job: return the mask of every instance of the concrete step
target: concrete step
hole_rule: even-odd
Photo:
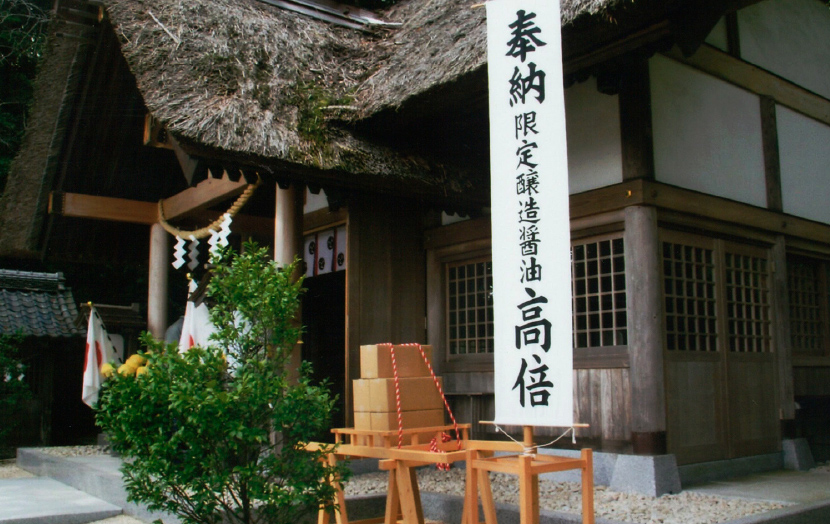
[[[49,478],[41,477],[8,479],[0,480],[0,524],[82,524],[123,514],[121,508]]]
[[[127,501],[127,495],[119,468],[122,460],[106,455],[75,457],[60,457],[51,455],[35,448],[18,448],[17,453],[17,466],[39,477],[48,477],[120,508],[125,514],[146,522],[162,519],[167,524],[177,524],[181,521],[174,516],[164,513],[147,511],[146,507]]]

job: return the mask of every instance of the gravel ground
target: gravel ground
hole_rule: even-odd
[[[689,492],[685,492],[675,495],[667,495],[657,498],[611,491],[607,487],[595,486],[594,500],[596,516],[620,521],[644,524],[713,524],[784,507],[780,504],[723,498]],[[543,509],[581,514],[581,489],[579,483],[565,482],[553,482],[542,480],[540,484],[540,504]],[[419,470],[419,486],[422,491],[462,496],[464,488],[464,470],[454,469],[446,473],[429,468]],[[373,473],[354,477],[346,487],[346,495],[384,493],[386,489],[387,473]],[[517,505],[518,501],[518,482],[515,476],[491,473],[491,482],[495,501]]]
[[[783,507],[779,504],[718,497],[688,492],[656,498],[633,494],[614,492],[603,486],[595,486],[595,511],[597,516],[627,522],[654,524],[714,524]],[[557,483],[541,480],[540,485],[540,502],[543,509],[580,514],[581,510],[581,492],[579,483],[563,482]],[[448,472],[441,472],[431,467],[419,470],[419,487],[423,491],[463,496],[464,482],[464,470],[454,469]],[[356,476],[346,486],[346,495],[386,493],[387,472],[379,472]],[[497,502],[518,504],[518,483],[516,477],[502,474],[490,474],[494,497]],[[108,453],[105,448],[98,446],[61,447],[41,448],[44,452],[57,456],[90,456]],[[13,460],[0,461],[0,479],[27,477],[33,476],[16,466]],[[144,524],[132,517],[121,516],[99,521],[92,524]],[[830,474],[830,462],[817,465],[812,471]]]
[[[146,524],[145,522],[129,516],[123,515],[118,516],[89,523],[90,524]]]
[[[50,455],[64,457],[92,456],[106,454],[107,450],[104,446],[89,445],[87,446],[59,446],[39,448],[40,451]]]
[[[0,479],[7,479],[20,478],[33,477],[33,475],[15,465],[15,459],[7,460],[0,461]]]

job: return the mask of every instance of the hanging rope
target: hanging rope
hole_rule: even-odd
[[[573,426],[569,428],[559,436],[553,440],[545,444],[526,447],[523,442],[518,441],[497,424],[492,423],[495,427],[496,431],[502,433],[515,443],[523,446],[523,455],[536,455],[535,450],[538,448],[543,448],[551,446],[566,436],[571,432],[572,438],[572,443],[576,445],[575,427]]]
[[[402,410],[401,408],[400,391],[399,378],[395,354],[394,345],[389,344],[393,371],[394,383],[395,389],[398,431],[398,448],[402,448],[403,438]]]
[[[452,421],[457,441],[457,449],[462,449],[462,441],[457,422],[451,409],[438,379],[423,349],[422,345],[414,343],[400,345],[406,347],[417,347],[428,369],[438,391],[449,416]],[[399,378],[395,353],[395,347],[392,343],[382,344],[389,346],[392,364],[395,389],[396,404],[398,425],[398,448],[401,448],[403,443],[403,430]],[[432,438],[430,445],[430,451],[437,453],[441,451],[438,446],[438,436]],[[435,465],[439,470],[446,471],[450,470],[450,464],[446,463],[439,463]],[[451,436],[442,432],[441,437],[441,442],[446,443],[452,440]]]
[[[234,217],[238,212],[247,202],[261,182],[261,179],[257,173],[257,179],[255,183],[248,185],[242,193],[228,210],[206,227],[193,231],[187,231],[179,229],[169,224],[165,216],[163,205],[163,200],[159,200],[158,207],[159,222],[166,231],[175,236],[181,238],[189,238],[202,239],[207,237],[214,231],[220,229],[225,218],[226,214]]]

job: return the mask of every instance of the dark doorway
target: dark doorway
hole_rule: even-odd
[[[345,423],[345,288],[345,270],[307,278],[304,282],[306,290],[303,300],[302,311],[302,322],[305,327],[303,336],[302,359],[309,362],[313,365],[313,377],[316,381],[325,380],[329,381],[331,393],[338,396],[336,410],[332,415],[332,427],[344,427]],[[328,433],[319,437],[328,441],[333,441],[333,435]]]

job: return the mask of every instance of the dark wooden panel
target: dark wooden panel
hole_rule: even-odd
[[[391,335],[395,340],[404,343],[427,343],[426,334],[426,299],[425,294],[426,280],[426,258],[422,247],[423,229],[423,211],[414,205],[396,205],[390,232],[392,249],[389,268],[392,285],[389,290],[391,303],[392,327]]]
[[[830,367],[794,367],[793,371],[794,393],[796,397],[803,396],[830,396]]]
[[[724,406],[723,376],[719,355],[701,355],[701,359],[673,359],[671,355],[667,355],[666,366],[666,380],[668,452],[676,455],[679,464],[684,464],[723,459],[727,458],[727,447]]]
[[[775,382],[775,367],[774,354],[746,354],[730,353],[728,360],[728,372],[730,435],[731,457],[739,457],[780,451],[780,427],[777,409],[777,392],[773,386]]]
[[[425,308],[425,261],[422,246],[423,231],[421,209],[405,202],[366,198],[352,203],[348,218],[348,250],[349,268],[347,272],[347,396],[351,397],[351,380],[359,378],[359,345],[390,342],[399,343],[417,342],[426,343],[424,322]]]
[[[602,432],[602,425],[600,395],[600,380],[594,380],[594,373],[590,370],[574,370],[574,422],[579,423],[589,424],[589,427],[575,430],[578,438],[601,438]]]
[[[631,395],[629,381],[629,374],[627,369],[603,369],[592,371],[601,381],[600,392],[601,401],[602,439],[607,440],[626,440],[630,438],[631,428],[631,412],[629,408]]]

